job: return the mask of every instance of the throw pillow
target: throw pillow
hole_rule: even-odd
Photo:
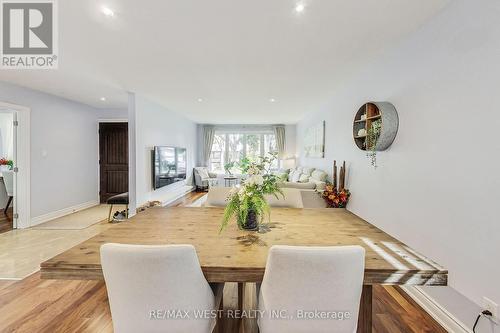
[[[300,172],[295,172],[292,177],[291,181],[294,182],[299,182],[299,181],[301,174]]]
[[[313,178],[319,181],[326,181],[327,175],[328,174],[323,171],[319,170],[316,170],[312,172],[312,178]]]
[[[309,180],[310,176],[306,174],[301,174],[299,178],[298,182],[302,183],[306,183],[310,181]]]
[[[199,170],[198,168],[198,173],[201,178],[203,179],[210,178],[209,173],[208,175],[208,170],[204,168],[200,168]]]
[[[316,168],[312,168],[304,167],[302,171],[302,173],[310,176],[311,174],[315,169]]]

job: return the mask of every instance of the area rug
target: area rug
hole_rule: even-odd
[[[80,230],[102,221],[107,220],[109,212],[109,205],[98,205],[93,207],[76,212],[50,221],[35,226],[31,229],[48,230]],[[112,214],[116,211],[120,211],[125,209],[125,205],[114,205]]]
[[[314,191],[308,190],[303,190],[302,189],[301,194],[304,209],[305,208],[326,208],[327,206],[324,200],[319,194]]]

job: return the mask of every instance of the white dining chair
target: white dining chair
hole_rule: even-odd
[[[2,172],[2,176],[6,191],[8,199],[7,203],[4,209],[4,214],[6,214],[9,207],[13,199],[14,181],[14,175],[13,171],[4,171],[6,172]]]
[[[258,308],[265,314],[258,319],[258,325],[261,333],[274,333],[278,332],[297,333],[313,332],[318,333],[328,332],[347,333],[356,332],[364,272],[364,261],[365,251],[363,247],[357,246],[329,247],[302,247],[276,245],[272,247],[269,252],[264,276],[260,291]],[[311,316],[310,311],[316,310],[326,314],[331,319],[320,319]],[[293,319],[287,317],[293,315]]]
[[[276,193],[277,197],[274,195],[266,195],[265,197],[268,203],[272,207],[278,207],[299,208],[303,208],[302,196],[300,190],[291,188],[282,188],[283,195]]]
[[[207,198],[205,205],[207,207],[225,207],[227,204],[227,198],[232,188],[230,187],[210,187],[208,191]]]
[[[201,333],[212,332],[215,326],[216,319],[208,318],[197,318],[196,311],[217,310],[222,302],[222,296],[223,284],[217,285],[214,292],[202,273],[195,249],[192,245],[165,245],[157,246],[117,244],[109,243],[101,246],[100,253],[102,267],[107,289],[114,329],[115,333],[157,332],[168,333],[172,332]],[[183,313],[189,310],[187,318],[171,318]],[[167,311],[177,312],[169,315]]]

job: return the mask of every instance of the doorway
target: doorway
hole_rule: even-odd
[[[0,233],[10,231],[16,227],[14,219],[17,215],[16,206],[16,193],[14,184],[15,180],[16,163],[16,144],[17,114],[14,110],[4,109],[0,109]]]
[[[105,203],[109,197],[126,192],[128,192],[128,122],[100,122],[99,125],[99,190],[99,197],[100,203]]]

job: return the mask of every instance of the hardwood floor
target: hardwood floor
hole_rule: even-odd
[[[170,207],[176,207],[185,206],[193,203],[200,198],[207,194],[207,192],[201,192],[193,191],[180,198],[168,205]]]
[[[3,208],[0,212],[0,233],[3,233],[9,231],[13,229],[13,218],[12,220],[13,213],[13,209],[9,208],[6,213],[3,212]]]
[[[12,281],[0,280],[0,332],[69,332],[113,332],[105,284],[101,281],[41,280],[39,271],[20,281]],[[386,332],[391,333],[424,332],[442,333],[446,332],[426,313],[397,287],[389,286],[375,286],[373,304],[373,332],[380,333]],[[228,283],[224,291],[224,307],[226,309],[237,309],[237,284]],[[194,192],[171,204],[177,206],[190,204],[205,194]],[[238,321],[234,319],[225,319],[223,325],[223,332],[227,333],[238,332]],[[256,333],[257,329],[255,321],[248,320],[243,322],[242,331]],[[254,308],[256,301],[255,295],[246,298],[244,308]],[[255,285],[247,283],[246,295],[254,295]]]

